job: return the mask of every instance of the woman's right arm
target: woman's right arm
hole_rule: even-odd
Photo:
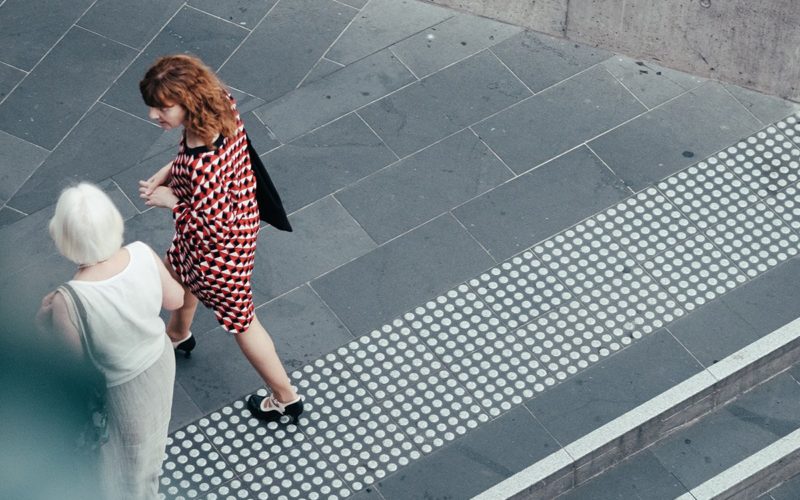
[[[151,195],[154,190],[159,186],[166,185],[170,182],[171,170],[173,162],[171,161],[160,169],[153,175],[145,181],[141,180],[139,181],[140,189],[140,196],[146,198]]]

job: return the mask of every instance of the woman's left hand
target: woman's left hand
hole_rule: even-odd
[[[164,208],[173,209],[178,202],[178,198],[168,186],[163,186],[163,185],[155,188],[149,196],[142,196],[145,200],[145,204],[149,206],[163,207]]]

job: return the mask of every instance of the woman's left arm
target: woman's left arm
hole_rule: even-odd
[[[53,292],[44,299],[41,307],[37,316],[37,321],[44,329],[57,336],[70,351],[79,358],[83,358],[83,349],[79,331],[70,316],[67,303],[61,293]]]

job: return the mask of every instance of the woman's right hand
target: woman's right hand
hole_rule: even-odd
[[[170,179],[170,174],[173,161],[171,161],[159,170],[152,176],[148,180],[139,180],[139,187],[140,197],[147,199],[153,192],[156,188],[163,185],[167,185]]]

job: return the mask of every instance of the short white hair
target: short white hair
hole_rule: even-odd
[[[80,265],[91,265],[106,260],[121,248],[123,240],[124,224],[120,213],[107,194],[92,183],[83,182],[75,186],[65,189],[59,197],[54,214],[49,224],[49,232],[60,253],[68,259]]]

